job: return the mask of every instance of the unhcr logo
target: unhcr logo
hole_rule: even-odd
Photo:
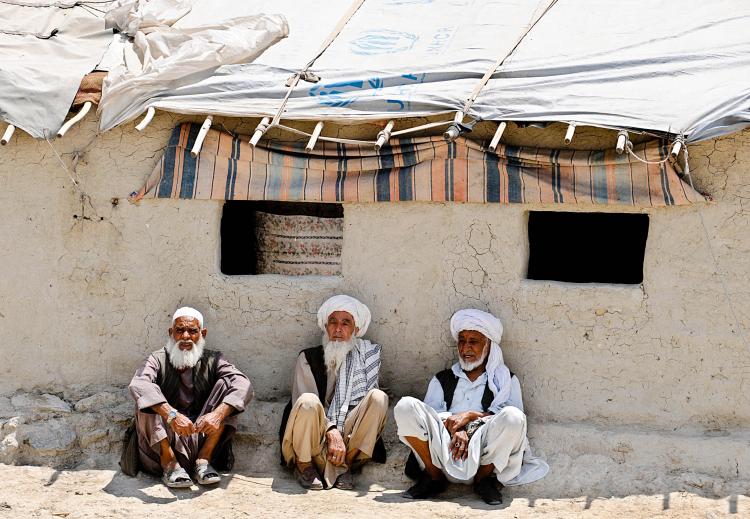
[[[416,34],[385,29],[367,31],[358,38],[350,43],[351,50],[354,54],[363,55],[371,55],[395,53],[407,51],[411,49],[419,38]]]

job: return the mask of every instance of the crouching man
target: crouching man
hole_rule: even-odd
[[[218,483],[222,477],[212,464],[223,470],[231,470],[233,462],[231,439],[236,429],[237,415],[243,411],[253,395],[252,385],[246,376],[226,360],[220,352],[205,349],[205,338],[207,334],[202,315],[195,309],[184,307],[175,312],[168,342],[164,348],[151,354],[135,374],[128,388],[136,403],[135,427],[138,437],[139,464],[142,470],[157,475],[161,474],[163,483],[169,487],[189,487],[192,483],[188,469],[198,484],[207,485]]]
[[[385,461],[385,451],[380,435],[385,425],[388,407],[388,397],[378,386],[381,347],[362,338],[367,331],[371,318],[369,309],[359,301],[346,295],[337,295],[324,302],[317,314],[318,324],[323,333],[322,345],[304,350],[298,355],[292,379],[292,398],[285,410],[280,429],[282,464],[293,467],[298,481],[303,488],[317,490],[334,486],[340,489],[354,489],[353,471],[371,459],[381,463]]]
[[[475,491],[487,504],[497,505],[503,502],[499,486],[528,483],[544,477],[550,468],[544,461],[531,455],[526,436],[526,418],[524,414],[519,381],[505,365],[499,344],[503,328],[499,320],[491,314],[477,310],[461,310],[454,314],[450,323],[452,336],[457,342],[458,362],[449,369],[440,372],[431,379],[424,402],[411,397],[403,397],[395,407],[394,413],[400,440],[412,448],[413,454],[407,463],[406,473],[418,482],[404,493],[405,498],[420,499],[435,496],[445,489],[448,481],[473,485]]]

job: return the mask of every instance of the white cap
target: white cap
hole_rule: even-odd
[[[199,325],[202,329],[204,327],[204,323],[203,316],[199,311],[193,308],[185,306],[187,307],[182,307],[176,310],[173,316],[172,322],[174,322],[177,318],[182,317],[190,317],[199,320]]]

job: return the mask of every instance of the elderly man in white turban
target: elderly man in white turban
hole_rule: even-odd
[[[230,442],[237,425],[237,415],[242,412],[253,396],[252,385],[246,376],[224,358],[223,353],[204,348],[207,333],[201,313],[191,307],[182,307],[174,313],[166,346],[150,355],[132,378],[129,389],[136,403],[137,460],[128,461],[128,466],[136,465],[146,472],[162,475],[163,483],[170,488],[189,487],[192,483],[188,470],[200,485],[217,484],[221,478],[219,470],[231,470],[234,460]]]
[[[491,314],[478,310],[460,310],[453,315],[450,324],[452,336],[457,342],[458,361],[451,368],[440,372],[431,379],[424,402],[411,397],[403,397],[396,406],[394,412],[399,438],[412,449],[413,454],[407,463],[406,473],[418,482],[404,493],[405,498],[420,499],[435,496],[445,489],[448,481],[474,485],[474,489],[487,504],[496,505],[503,502],[498,485],[513,485],[532,482],[545,476],[549,468],[544,461],[531,455],[526,436],[526,418],[524,414],[519,381],[505,365],[499,344],[503,328],[499,320]]]
[[[322,332],[322,345],[303,350],[297,358],[292,380],[292,398],[284,412],[280,429],[282,464],[293,467],[298,481],[303,488],[314,490],[326,488],[354,489],[353,472],[370,459],[381,463],[385,461],[385,450],[380,436],[386,421],[389,397],[378,388],[381,347],[363,338],[372,319],[369,309],[357,299],[344,295],[337,295],[324,302],[317,314],[318,324]]]

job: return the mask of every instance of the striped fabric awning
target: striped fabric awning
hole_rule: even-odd
[[[191,157],[190,151],[200,128],[200,124],[186,123],[174,128],[164,155],[141,190],[131,195],[131,200],[137,201],[145,197],[162,198],[328,202],[382,202],[403,201],[501,203],[588,204],[620,204],[650,207],[687,204],[706,200],[681,179],[669,162],[648,164],[630,158],[627,154],[617,155],[614,150],[600,151],[555,150],[501,145],[493,154],[475,142],[461,138],[451,144],[438,137],[392,139],[378,154],[370,147],[320,142],[309,155],[304,149],[305,143],[267,142],[254,148],[249,145],[249,138],[212,129],[208,132],[198,158]],[[637,147],[634,151],[645,160],[656,162],[666,157],[669,150],[665,141],[653,141]]]

